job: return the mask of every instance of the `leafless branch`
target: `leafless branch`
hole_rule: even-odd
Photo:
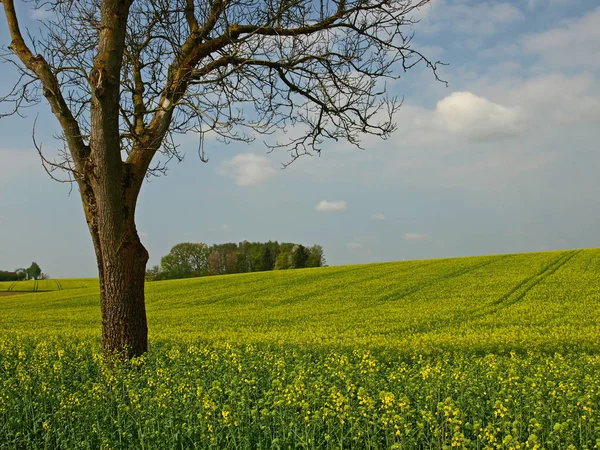
[[[283,0],[140,0],[129,6],[119,71],[118,140],[126,162],[142,176],[163,174],[166,170],[165,161],[182,159],[175,138],[177,134],[196,132],[199,136],[198,155],[205,161],[204,136],[212,134],[225,141],[253,142],[259,134],[265,136],[266,150],[285,149],[290,152],[290,163],[303,154],[319,153],[326,140],[345,140],[359,147],[363,135],[370,134],[386,139],[396,128],[392,118],[401,105],[401,99],[387,96],[385,80],[396,80],[417,64],[425,64],[436,79],[443,82],[438,73],[441,62],[430,60],[418,50],[412,48],[414,11],[429,4],[429,0]],[[49,101],[60,122],[75,165],[84,165],[90,150],[93,128],[91,117],[94,99],[101,99],[111,75],[101,70],[102,0],[36,0],[33,4],[49,11],[51,17],[43,21],[41,32],[28,34],[29,47],[21,34],[12,0],[2,0],[12,39],[9,53],[2,60],[19,67],[19,78],[14,87],[0,101],[11,105],[4,115],[17,114],[40,101],[40,91]],[[304,133],[285,136],[284,131],[291,127]],[[156,154],[164,155],[163,163],[153,163]]]

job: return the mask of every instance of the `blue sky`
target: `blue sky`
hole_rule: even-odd
[[[185,241],[215,243],[246,240],[276,240],[322,245],[330,265],[600,246],[600,81],[600,2],[593,0],[521,0],[517,1],[439,0],[420,11],[414,46],[430,57],[450,63],[439,72],[450,86],[437,83],[425,69],[417,68],[389,87],[389,93],[404,96],[404,106],[395,119],[399,130],[386,142],[365,136],[362,151],[340,142],[326,145],[320,157],[303,157],[283,171],[280,166],[289,159],[284,151],[268,154],[260,139],[251,144],[224,145],[209,139],[204,146],[211,161],[202,164],[196,153],[197,138],[187,135],[180,142],[186,155],[184,162],[170,165],[168,175],[145,184],[137,212],[138,229],[151,256],[150,264],[157,264],[173,245]],[[0,118],[0,269],[23,267],[36,260],[51,277],[96,276],[95,258],[77,192],[51,180],[42,168],[31,141],[33,118],[39,112],[37,135],[47,149],[56,145],[51,138],[59,127],[44,104],[24,118]],[[0,89],[6,90],[13,75],[9,65],[2,65]],[[0,44],[9,45],[5,23],[0,21]],[[21,4],[19,14],[31,17],[31,13]]]

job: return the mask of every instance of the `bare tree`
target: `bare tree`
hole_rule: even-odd
[[[30,5],[46,11],[40,29],[23,34],[13,0],[2,0],[11,43],[3,59],[14,65],[20,77],[12,90],[0,100],[9,105],[5,114],[19,113],[22,108],[45,98],[59,122],[63,144],[62,159],[48,160],[34,140],[48,172],[54,177],[58,168],[67,172],[67,181],[77,183],[97,256],[101,293],[103,352],[135,356],[147,351],[147,326],[144,299],[144,277],[148,254],[139,239],[134,220],[137,199],[145,177],[162,173],[169,158],[180,158],[174,135],[191,131],[199,133],[199,156],[204,159],[204,134],[211,131],[224,140],[250,141],[258,135],[272,135],[291,126],[300,131],[286,140],[267,143],[269,149],[284,148],[290,151],[290,162],[304,154],[320,151],[324,140],[345,140],[360,146],[360,135],[371,134],[386,138],[395,130],[392,117],[402,102],[386,96],[386,79],[395,79],[422,61],[437,79],[436,64],[411,47],[414,10],[426,6],[431,0],[39,0]]]

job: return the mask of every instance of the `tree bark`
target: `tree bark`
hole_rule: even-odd
[[[104,355],[119,354],[126,358],[139,356],[146,352],[148,347],[148,331],[145,307],[145,299],[144,286],[146,264],[148,260],[148,254],[134,229],[128,240],[129,242],[117,252],[105,252],[111,243],[100,240],[100,247],[95,253],[103,255],[98,260],[100,279],[102,326],[102,345]]]
[[[108,196],[106,191],[107,185],[92,181],[97,177],[87,176],[85,181],[80,181],[80,190],[87,221],[95,250],[99,274],[102,324],[102,347],[104,355],[117,355],[124,358],[140,356],[148,350],[148,331],[145,304],[144,286],[146,265],[149,258],[148,252],[139,239],[134,220],[138,189],[127,182],[127,167],[124,168],[124,181],[113,186]]]

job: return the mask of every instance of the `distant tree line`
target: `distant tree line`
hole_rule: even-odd
[[[43,273],[40,267],[36,262],[32,262],[31,266],[27,269],[23,268],[16,269],[15,271],[4,271],[0,270],[0,281],[11,281],[34,280],[47,279],[49,276]]]
[[[318,245],[307,247],[300,244],[271,241],[265,243],[244,241],[239,243],[228,243],[209,246],[204,243],[181,243],[174,246],[169,253],[161,259],[161,264],[147,270],[147,280],[173,279],[228,274],[316,267],[325,266],[325,259],[322,247]]]

